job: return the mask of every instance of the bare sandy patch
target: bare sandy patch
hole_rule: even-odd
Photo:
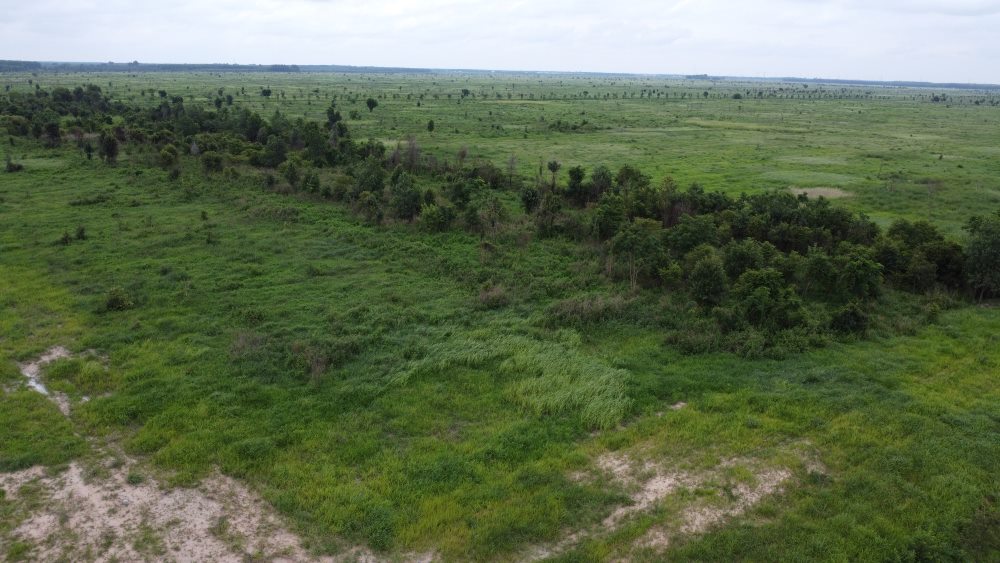
[[[18,515],[16,528],[0,535],[0,545],[14,540],[29,543],[32,561],[202,561],[239,563],[246,561],[351,561],[372,562],[381,560],[367,548],[355,547],[336,557],[314,557],[305,550],[299,537],[290,531],[273,508],[245,485],[216,471],[194,488],[168,488],[141,468],[143,464],[120,451],[112,444],[91,443],[95,455],[85,461],[74,461],[61,473],[53,473],[40,466],[0,475],[0,487]],[[73,355],[65,347],[55,346],[35,360],[19,366],[30,387],[55,401],[65,415],[69,415],[69,399],[49,391],[40,377],[45,364]],[[434,553],[411,555],[404,560],[431,561]]]
[[[817,198],[822,197],[828,199],[835,199],[851,197],[854,195],[853,194],[842,189],[831,187],[820,187],[804,188],[792,186],[788,189],[795,195],[804,194],[810,198]]]
[[[41,371],[44,366],[59,359],[68,358],[73,354],[63,346],[53,346],[35,360],[18,365],[21,372],[26,378],[28,387],[50,398],[58,407],[63,414],[68,416],[70,412],[70,400],[66,395],[58,392],[52,393],[45,385],[41,377]]]
[[[595,470],[609,480],[624,487],[629,494],[629,503],[617,507],[601,521],[600,528],[571,531],[557,542],[534,548],[526,558],[530,560],[544,559],[567,551],[586,537],[612,533],[626,523],[629,518],[646,513],[660,506],[668,506],[674,513],[668,523],[653,526],[633,546],[662,552],[675,538],[705,533],[713,527],[743,514],[769,496],[779,493],[792,476],[792,471],[783,467],[764,466],[759,460],[739,458],[726,459],[709,469],[689,470],[669,466],[667,462],[641,459],[633,454],[613,452],[599,456],[594,463]],[[587,480],[582,471],[573,476],[578,483]],[[734,479],[733,474],[743,474],[743,479]],[[697,489],[699,494],[683,495]]]
[[[238,482],[219,473],[204,479],[196,489],[164,489],[153,478],[136,482],[134,462],[121,463],[109,457],[96,471],[75,462],[59,475],[48,475],[36,468],[0,476],[8,499],[17,503],[26,484],[32,484],[36,510],[29,513],[12,532],[12,536],[33,546],[30,556],[39,561],[58,560],[135,561],[149,560],[242,562],[248,559],[274,561],[298,561],[315,560],[304,551],[298,538],[286,529],[268,505]]]
[[[792,476],[791,472],[783,468],[766,470],[756,474],[753,483],[737,483],[731,492],[732,498],[728,503],[711,505],[691,507],[684,511],[680,531],[685,534],[693,534],[704,533],[712,526],[725,520],[742,514],[765,498],[778,492],[783,484]]]

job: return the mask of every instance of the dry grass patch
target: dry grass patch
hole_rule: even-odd
[[[788,189],[795,195],[804,194],[810,198],[817,198],[822,197],[828,199],[837,199],[850,197],[854,194],[841,189],[832,187],[822,187],[804,188],[793,186]]]

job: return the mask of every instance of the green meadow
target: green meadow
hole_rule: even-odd
[[[206,174],[195,156],[180,157],[180,177],[172,180],[149,149],[124,143],[115,167],[87,157],[69,141],[57,149],[13,136],[0,149],[25,169],[0,175],[0,422],[0,472],[44,465],[55,470],[87,455],[94,440],[112,441],[169,477],[170,485],[190,488],[216,469],[245,482],[284,515],[313,553],[335,555],[361,545],[390,560],[427,552],[442,560],[495,560],[890,561],[999,561],[1000,544],[1000,318],[994,304],[951,292],[920,317],[884,315],[865,336],[848,336],[778,357],[747,359],[731,353],[685,353],[666,334],[677,327],[678,297],[667,288],[635,288],[608,274],[592,247],[566,237],[535,237],[515,229],[498,242],[464,231],[429,232],[399,220],[374,226],[340,203],[267,189],[249,165],[232,175]],[[733,195],[792,189],[831,189],[833,205],[866,214],[885,227],[898,218],[929,221],[960,242],[967,218],[1000,209],[1000,110],[997,92],[949,91],[943,103],[924,90],[604,76],[418,74],[43,74],[0,74],[12,91],[96,83],[111,99],[154,108],[160,89],[207,108],[220,98],[262,114],[322,120],[334,96],[355,139],[379,139],[391,149],[412,139],[424,157],[450,163],[487,161],[522,178],[550,178],[545,162],[561,161],[560,184],[571,166],[636,166],[659,183],[666,177]],[[597,460],[611,454],[690,475],[714,476],[664,497],[611,528],[603,524],[618,507],[635,505],[634,486],[600,470]],[[767,467],[789,472],[780,489],[696,532],[682,531],[687,508],[753,485]],[[46,383],[75,402],[69,419],[41,395],[22,387],[18,366],[57,344],[104,359],[62,359],[45,369]],[[11,549],[17,515],[0,495],[0,551]],[[922,299],[891,290],[881,298],[889,312],[922,308]],[[513,193],[499,195],[516,225],[528,222]],[[667,545],[651,545],[642,539],[660,528],[675,531]]]
[[[971,214],[1000,206],[998,129],[1000,125],[1000,96],[996,91],[946,90],[670,79],[654,77],[521,74],[351,74],[271,73],[223,74],[108,73],[100,74],[13,74],[3,77],[14,91],[95,83],[113,99],[148,106],[159,104],[159,90],[184,97],[186,103],[210,107],[217,97],[233,96],[233,103],[269,118],[275,113],[323,121],[330,101],[336,101],[356,138],[381,140],[391,147],[413,137],[426,155],[454,164],[461,149],[467,150],[467,160],[486,159],[505,169],[513,156],[518,174],[532,178],[549,159],[576,166],[591,168],[604,164],[615,170],[626,162],[653,176],[654,182],[671,175],[683,187],[695,181],[708,189],[735,194],[778,188],[835,187],[852,196],[842,204],[887,223],[897,217],[930,220],[954,231]],[[372,96],[380,105],[370,113],[364,104]],[[431,119],[436,124],[432,133],[426,129]]]

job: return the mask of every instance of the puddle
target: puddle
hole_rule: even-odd
[[[22,364],[19,364],[20,371],[28,380],[28,386],[34,390],[46,396],[51,396],[50,392],[41,380],[41,368],[50,363],[59,359],[66,358],[71,356],[71,352],[63,346],[54,346],[47,351],[34,361]]]

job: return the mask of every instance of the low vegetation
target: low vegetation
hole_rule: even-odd
[[[145,87],[140,100],[115,99],[96,85],[12,91],[0,98],[0,123],[23,170],[2,177],[0,242],[4,395],[0,399],[0,469],[63,464],[87,451],[81,434],[121,440],[127,451],[168,472],[171,484],[190,485],[218,470],[246,481],[288,518],[316,553],[341,553],[360,543],[384,555],[431,552],[445,559],[523,558],[535,546],[571,541],[545,555],[568,560],[663,557],[703,560],[776,559],[986,560],[997,551],[994,461],[997,457],[997,317],[989,304],[1000,292],[1000,213],[985,209],[946,221],[866,215],[863,197],[833,201],[780,189],[713,189],[621,159],[616,165],[543,158],[527,175],[515,159],[469,158],[466,148],[446,162],[411,138],[396,144],[358,137],[362,119],[392,111],[397,99],[377,94],[361,97],[368,111],[351,119],[351,102],[338,93],[316,120],[275,109],[267,118],[219,90],[209,104]],[[641,542],[652,529],[681,530],[670,523],[692,496],[718,495],[754,479],[733,468],[734,481],[693,486],[618,521],[609,535],[592,531],[629,498],[626,485],[605,479],[574,479],[608,451],[676,460],[686,474],[717,475],[721,460],[744,459],[782,477],[779,491],[697,534],[680,532],[664,547]],[[69,420],[41,396],[19,388],[16,364],[55,344],[96,352],[47,365],[44,378],[75,402]],[[605,135],[590,117],[545,126],[553,135]],[[447,114],[418,122],[428,135],[446,136]],[[698,98],[728,104],[756,96],[747,92]],[[480,92],[456,92],[454,102],[472,106]],[[662,92],[642,92],[641,101],[661,100]],[[0,540],[11,532],[0,511]]]

